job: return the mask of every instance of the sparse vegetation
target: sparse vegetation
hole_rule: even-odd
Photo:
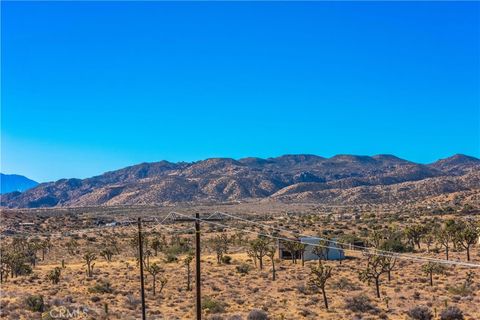
[[[433,274],[443,274],[445,271],[445,267],[442,265],[438,263],[432,262],[428,262],[428,263],[422,266],[422,269],[424,273],[425,273],[429,276],[430,286],[433,286]]]
[[[351,297],[347,297],[345,300],[345,308],[351,311],[361,313],[373,313],[377,311],[377,309],[372,303],[370,298],[364,294],[359,294],[361,295],[356,295]]]
[[[28,310],[32,311],[33,312],[42,312],[46,309],[45,308],[44,300],[42,295],[29,295],[25,300],[25,304]]]
[[[297,238],[291,238],[295,259],[303,259],[305,267],[287,260],[280,259],[278,243],[267,236],[257,237],[250,232],[233,231],[226,228],[209,227],[205,222],[202,226],[202,272],[205,318],[228,319],[247,318],[251,309],[261,310],[251,314],[280,319],[313,318],[360,318],[423,319],[433,319],[428,315],[440,316],[443,311],[454,305],[464,312],[464,319],[475,318],[479,312],[473,306],[478,302],[476,281],[478,270],[460,265],[445,269],[444,264],[397,258],[393,255],[368,255],[363,251],[344,251],[348,258],[342,262],[327,260],[327,253],[334,257],[337,249],[319,250],[320,261],[308,259],[316,256],[315,250],[303,251]],[[6,318],[35,318],[55,307],[79,304],[95,308],[91,316],[101,318],[138,317],[140,310],[137,248],[132,247],[132,230],[125,225],[113,228],[92,229],[78,231],[72,226],[67,236],[49,236],[48,249],[43,253],[47,237],[3,237],[1,252],[2,288],[7,296],[1,299],[2,311]],[[255,215],[257,220],[304,234],[319,234],[323,238],[346,244],[331,247],[349,248],[348,242],[355,246],[376,245],[377,249],[402,253],[420,259],[424,257],[442,259],[445,255],[438,249],[441,243],[429,243],[428,235],[432,235],[447,222],[453,236],[449,244],[449,259],[467,261],[466,249],[458,239],[463,221],[476,225],[477,217],[465,219],[455,210],[439,216],[413,211],[382,215],[368,207],[368,213],[354,224],[315,213],[292,213],[288,215]],[[195,291],[192,291],[192,241],[195,235],[186,229],[192,225],[186,222],[177,226],[185,232],[160,233],[145,222],[145,282],[148,313],[169,318],[191,318]],[[405,229],[416,225],[426,225],[426,234],[420,238],[420,250],[416,239],[408,240]],[[43,311],[35,311],[26,304],[27,294],[45,297]],[[228,239],[228,249],[221,255],[220,264],[212,239]],[[479,246],[473,243],[470,247],[470,259],[472,264],[479,264]],[[256,227],[224,221],[220,223],[256,232]],[[59,223],[63,218],[57,218],[48,223]],[[264,226],[261,234],[271,235]],[[375,286],[375,277],[378,273],[379,287]],[[450,311],[448,316],[458,316],[458,312]],[[67,246],[73,239],[75,247]],[[318,224],[323,227],[318,233]]]
[[[441,320],[463,320],[464,318],[463,313],[459,308],[454,306],[451,306],[441,312],[440,317]]]
[[[312,286],[317,288],[321,290],[323,299],[324,301],[325,308],[328,309],[328,302],[325,289],[326,283],[332,276],[332,269],[330,266],[326,266],[322,264],[319,266],[312,266],[311,269],[309,284]]]
[[[184,264],[186,268],[187,275],[186,276],[186,280],[187,285],[186,286],[186,290],[189,291],[191,290],[191,263],[193,260],[193,255],[189,254],[184,260]]]
[[[85,261],[85,265],[87,268],[87,275],[90,279],[93,275],[93,269],[95,265],[94,261],[98,258],[94,252],[88,252],[84,254],[83,259]]]
[[[415,320],[431,320],[433,319],[433,315],[431,311],[428,307],[424,306],[416,306],[408,311],[407,313],[410,319]]]
[[[60,267],[56,267],[52,270],[51,270],[47,277],[52,283],[53,284],[58,284],[60,280],[61,270],[61,268]]]
[[[376,292],[377,298],[380,298],[380,276],[383,274],[388,273],[390,262],[387,256],[374,255],[372,254],[368,256],[367,263],[365,269],[359,272],[359,279],[364,282],[370,283],[372,280],[374,283],[376,288]]]
[[[158,292],[160,295],[168,281],[166,277],[162,275],[164,271],[160,266],[155,263],[152,263],[147,269],[148,273],[150,273],[152,277],[152,288],[153,296],[156,296],[157,281],[157,279],[160,286]],[[158,279],[156,278],[159,277]]]

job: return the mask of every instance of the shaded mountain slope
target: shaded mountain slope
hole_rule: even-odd
[[[0,173],[0,192],[1,194],[18,191],[24,191],[34,187],[39,183],[26,177],[21,175],[11,174],[6,174]]]

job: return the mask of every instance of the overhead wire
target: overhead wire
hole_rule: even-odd
[[[319,244],[310,243],[292,239],[259,232],[246,229],[242,229],[223,224],[216,222],[193,217],[183,214],[179,214],[179,215],[193,219],[205,223],[222,227],[249,233],[278,240],[290,242],[301,243],[308,245],[325,248],[332,249],[340,249],[337,247]],[[432,262],[432,260],[426,259],[424,257],[406,256],[402,254],[393,252],[384,251],[375,253],[375,255],[394,258],[424,262]],[[480,264],[469,263],[458,261],[438,259],[434,262],[442,264],[457,265],[471,267],[480,268]],[[359,252],[358,250],[348,249],[344,248],[340,248],[346,251]],[[364,250],[360,252],[365,252]]]

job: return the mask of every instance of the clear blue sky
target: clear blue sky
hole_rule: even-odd
[[[2,1],[2,70],[1,124],[2,172],[23,174],[40,181],[69,177],[86,177],[144,161],[191,161],[211,157],[276,156],[289,153],[310,153],[326,156],[343,153],[371,155],[388,152],[417,162],[430,162],[459,152],[480,157],[479,118],[479,18],[479,2],[459,3],[438,2],[350,3],[307,2],[303,3],[269,2],[188,3],[184,2],[51,2],[35,3]]]

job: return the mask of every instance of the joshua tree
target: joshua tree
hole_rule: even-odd
[[[254,250],[253,249],[251,245],[250,246],[250,247],[246,249],[248,250],[246,250],[247,254],[248,257],[252,258],[253,262],[254,262],[254,266],[257,267],[257,257]]]
[[[191,289],[191,267],[190,265],[193,259],[193,255],[189,254],[184,260],[184,265],[186,266],[187,274],[187,291],[190,291]]]
[[[408,226],[405,230],[405,234],[410,244],[413,246],[417,245],[418,249],[420,249],[420,242],[422,238],[425,234],[427,230],[425,226],[420,224],[416,224],[414,225]]]
[[[396,265],[397,260],[395,257],[391,257],[385,257],[385,261],[388,278],[388,282],[392,281],[391,280],[391,272],[395,270],[394,269]]]
[[[161,251],[163,250],[165,246],[165,242],[163,238],[163,241],[157,237],[156,237],[152,240],[151,245],[151,249],[155,250],[154,251],[154,255],[157,256],[159,251]]]
[[[129,243],[130,247],[131,247],[135,257],[137,258],[137,263],[139,263],[139,237],[138,233],[136,233],[130,238]],[[146,248],[148,248],[149,244],[149,240],[146,234],[144,233],[141,238],[142,238],[142,247],[146,252]],[[145,254],[144,256],[144,260],[146,258]]]
[[[145,250],[144,255],[144,266],[145,264],[146,268],[148,268],[150,264],[150,258],[153,254],[153,253],[150,249],[146,249],[148,250]]]
[[[299,252],[300,254],[302,266],[303,268],[305,264],[304,254],[306,249],[306,244],[299,242],[297,243],[296,244],[296,252]]]
[[[407,246],[404,241],[405,236],[405,232],[400,230],[396,228],[390,228],[388,229],[384,229],[382,233],[382,237],[379,241],[376,246],[377,249],[396,252],[402,252],[407,251],[409,246],[413,249],[416,242],[412,240],[408,242],[411,244]]]
[[[243,244],[245,240],[245,236],[244,232],[240,231],[237,231],[232,237],[232,242],[233,242],[238,245],[242,245]]]
[[[178,236],[180,235],[174,234],[170,240],[170,247],[175,248],[177,248],[179,252],[185,252],[189,250],[190,250],[191,246],[190,240],[191,239]]]
[[[147,269],[148,272],[152,275],[153,281],[153,293],[154,297],[156,295],[156,291],[157,277],[159,273],[163,273],[164,270],[159,266],[155,263],[152,263]],[[167,282],[166,278],[162,276],[158,279],[160,283],[160,288],[159,293],[160,295],[162,291]]]
[[[68,251],[70,255],[75,255],[79,246],[78,242],[74,239],[72,239],[68,241],[66,245]]]
[[[27,262],[31,264],[32,268],[36,265],[37,257],[37,251],[41,249],[42,245],[42,243],[40,239],[36,238],[28,242],[24,250],[18,253],[24,256]]]
[[[85,266],[87,266],[87,275],[89,278],[92,277],[93,273],[93,269],[95,264],[94,262],[97,258],[96,254],[92,252],[87,252],[83,257],[83,258],[85,261]]]
[[[1,263],[7,265],[3,267],[4,272],[8,269],[10,272],[10,277],[13,278],[22,275],[30,274],[32,271],[32,267],[27,264],[29,260],[28,251],[27,253],[19,251],[14,251],[2,254],[2,260],[4,261]],[[8,277],[8,274],[4,274],[5,277]]]
[[[104,246],[110,248],[116,254],[120,254],[120,250],[119,248],[118,241],[115,236],[111,235],[107,235],[106,237],[105,235]]]
[[[455,241],[459,247],[466,249],[467,255],[467,261],[470,261],[470,250],[471,246],[475,244],[479,240],[480,232],[476,226],[471,223],[464,223],[462,228],[459,228],[455,234]]]
[[[380,276],[383,274],[388,272],[388,268],[389,264],[387,257],[383,256],[375,255],[368,255],[367,265],[365,269],[359,272],[359,279],[364,282],[371,283],[369,282],[373,280],[375,282],[376,290],[376,294],[379,299],[380,297]]]
[[[378,248],[381,246],[385,239],[385,235],[384,232],[377,230],[373,230],[370,235],[370,237],[369,241],[373,247]]]
[[[55,267],[54,269],[50,271],[51,272],[47,275],[48,281],[49,279],[52,283],[53,284],[58,284],[60,280],[61,270],[61,268],[59,267]]]
[[[439,244],[445,248],[446,259],[449,260],[449,253],[450,245],[454,240],[454,236],[455,234],[452,227],[451,228],[451,224],[444,224],[442,227],[437,229],[435,233],[436,239]]]
[[[326,266],[322,264],[319,266],[312,266],[310,275],[309,284],[320,289],[322,291],[323,301],[324,299],[325,308],[328,309],[328,302],[325,290],[325,286],[328,279],[331,278],[332,274],[332,272],[331,274],[332,269],[330,266]]]
[[[229,240],[226,234],[222,233],[221,235],[217,235],[216,237],[211,240],[211,244],[212,248],[215,252],[217,257],[217,264],[221,264],[223,256],[223,255],[227,253],[229,244]]]
[[[42,261],[46,260],[45,259],[45,256],[48,251],[52,248],[52,243],[51,245],[50,239],[46,238],[48,239],[46,239],[40,243],[40,248],[42,252]]]
[[[3,282],[8,280],[8,276],[10,272],[10,268],[5,258],[4,260],[5,254],[4,252],[0,253],[1,260],[0,265],[0,283],[4,283]]]
[[[287,251],[290,253],[293,265],[294,264],[296,264],[297,260],[297,251],[299,247],[298,244],[299,242],[295,240],[290,240],[288,241],[283,241],[283,245],[286,251]]]
[[[267,251],[270,245],[270,241],[269,239],[265,237],[259,236],[258,238],[250,242],[250,248],[253,253],[258,260],[260,269],[263,269],[263,259],[266,254],[267,256]]]
[[[272,246],[267,247],[266,254],[270,259],[272,264],[272,280],[275,281],[276,279],[275,258],[276,247],[272,245]]]
[[[318,258],[319,264],[320,266],[322,262],[321,261],[323,260],[327,260],[330,249],[330,241],[327,239],[320,239],[318,245],[319,246],[314,246],[313,250],[312,248],[312,253],[316,255]]]
[[[430,286],[433,286],[433,274],[443,274],[445,271],[445,267],[441,264],[432,262],[428,262],[428,263],[422,266],[422,271],[428,275],[429,277],[430,282]]]
[[[430,248],[433,243],[435,239],[435,237],[433,233],[432,232],[428,232],[424,237],[424,241],[427,246],[427,252],[430,252]]]
[[[114,252],[111,248],[107,247],[100,252],[100,254],[103,258],[104,257],[105,260],[110,262],[111,261],[114,254]]]

